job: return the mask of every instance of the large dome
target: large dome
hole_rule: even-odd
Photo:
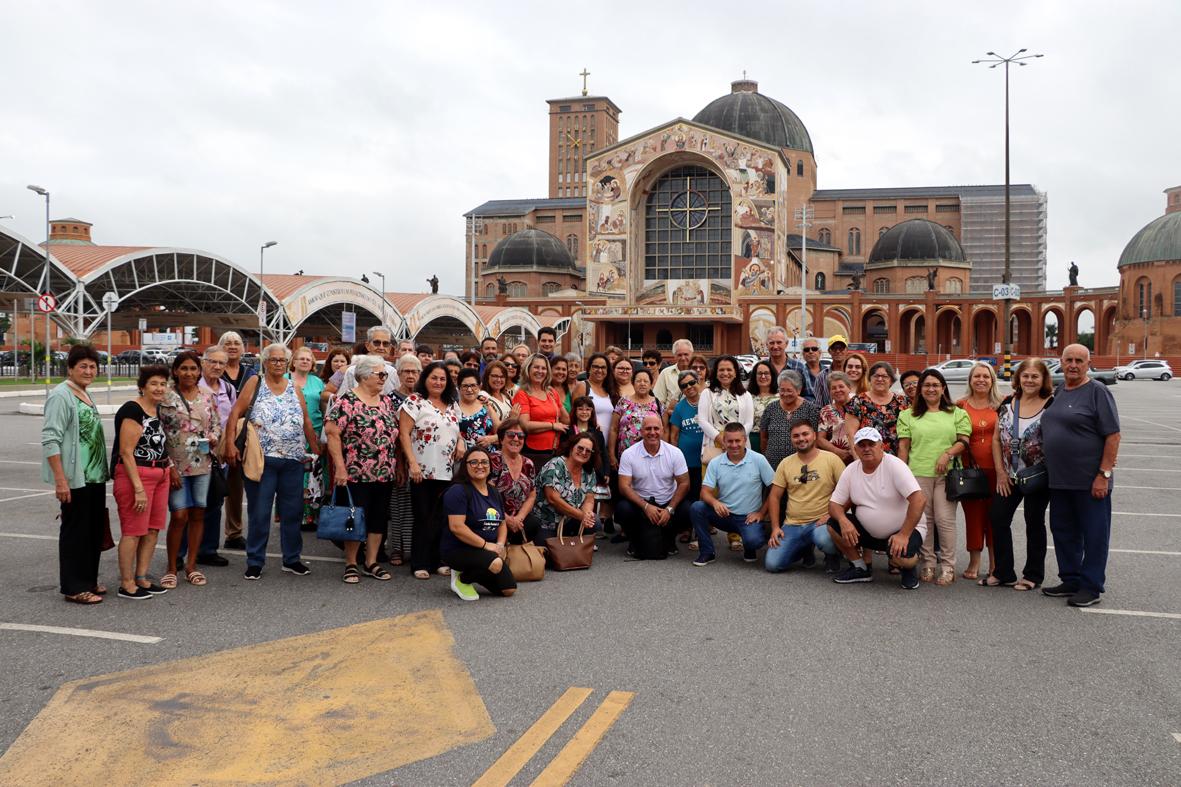
[[[757,82],[745,79],[732,82],[732,92],[711,102],[693,117],[695,122],[750,138],[778,147],[813,152],[812,144],[807,130],[797,115],[785,105],[757,92]]]
[[[952,262],[965,262],[964,251],[953,234],[944,227],[927,219],[912,219],[892,227],[877,240],[868,259],[868,264],[898,261],[929,261],[940,260]]]
[[[486,271],[502,267],[511,268],[525,267],[530,268],[567,269],[576,269],[576,264],[570,253],[558,238],[546,232],[532,228],[526,228],[503,239],[496,245],[489,256]]]
[[[1144,262],[1181,260],[1181,212],[1172,212],[1159,217],[1138,231],[1129,242],[1121,254],[1117,267]]]

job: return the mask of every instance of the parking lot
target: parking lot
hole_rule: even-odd
[[[313,539],[305,541],[311,576],[282,575],[274,558],[261,582],[244,582],[242,554],[228,553],[230,567],[208,569],[208,587],[185,586],[139,605],[113,598],[91,609],[63,603],[57,592],[55,502],[39,478],[39,418],[16,414],[17,399],[0,401],[0,660],[5,672],[0,714],[0,783],[209,783],[506,784],[810,784],[923,783],[1176,784],[1181,773],[1181,656],[1181,384],[1138,381],[1112,387],[1123,420],[1107,591],[1100,606],[1079,611],[1039,594],[980,588],[968,581],[903,593],[880,564],[874,583],[837,587],[819,568],[771,575],[725,551],[713,566],[693,568],[688,553],[654,564],[625,560],[622,545],[603,544],[591,571],[548,575],[512,597],[462,604],[442,580],[416,581],[401,569],[390,583],[341,584],[339,551]],[[113,552],[103,553],[101,577],[113,590],[117,579]],[[1024,559],[1023,526],[1014,527],[1018,559]]]

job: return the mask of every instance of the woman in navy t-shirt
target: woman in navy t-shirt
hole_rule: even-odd
[[[443,505],[448,524],[442,538],[441,550],[445,564],[451,567],[451,588],[464,601],[476,601],[479,597],[474,585],[479,584],[495,595],[510,596],[515,592],[516,583],[505,559],[507,534],[503,504],[496,489],[489,484],[490,456],[486,448],[475,446],[467,451],[454,478],[454,483],[443,495]]]

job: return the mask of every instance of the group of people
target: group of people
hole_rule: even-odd
[[[460,599],[477,600],[478,586],[495,595],[511,596],[517,586],[507,561],[507,545],[589,533],[622,544],[635,560],[668,559],[687,546],[699,568],[717,560],[716,534],[721,531],[728,549],[773,573],[817,563],[840,585],[871,581],[878,553],[905,589],[955,582],[959,543],[956,496],[948,491],[949,470],[966,465],[983,471],[989,488],[963,501],[968,562],[960,576],[982,586],[1034,590],[1045,581],[1047,508],[1060,582],[1041,591],[1082,607],[1099,602],[1104,586],[1120,420],[1108,388],[1090,382],[1088,349],[1074,344],[1062,351],[1063,384],[1054,390],[1045,363],[1029,358],[1018,365],[1011,394],[1002,398],[993,366],[980,361],[971,370],[966,395],[953,402],[946,379],[934,368],[897,373],[889,363],[850,351],[845,336],[828,337],[831,366],[822,364],[820,340],[804,339],[799,359],[788,357],[786,330],[767,332],[768,356],[747,372],[733,355],[707,360],[685,339],[673,343],[671,363],[651,349],[635,364],[616,346],[586,356],[557,354],[555,331],[543,328],[535,352],[521,344],[504,353],[495,340],[436,359],[432,347],[394,340],[388,328],[375,326],[358,347],[331,349],[319,371],[312,351],[273,343],[261,349],[259,370],[243,364],[243,339],[229,331],[203,353],[180,352],[170,366],[141,366],[135,397],[118,408],[110,457],[98,411],[86,390],[98,372],[98,354],[86,345],[70,349],[67,380],[50,392],[43,430],[44,475],[61,503],[60,592],[71,602],[97,605],[108,591],[97,578],[100,552],[113,541],[105,501],[110,480],[118,510],[119,598],[148,599],[185,583],[206,585],[203,567],[229,565],[219,548],[244,550],[247,581],[263,577],[272,525],[278,522],[282,571],[301,577],[311,572],[302,558],[304,532],[314,530],[323,506],[347,503],[364,512],[364,540],[342,541],[343,582],[389,581],[392,568],[407,565],[416,579],[445,576]],[[1023,504],[1027,558],[1017,575],[1011,521]],[[166,531],[165,570],[157,577],[149,572],[160,531]]]

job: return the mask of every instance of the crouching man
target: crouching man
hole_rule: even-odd
[[[799,559],[807,567],[814,563],[814,546],[825,554],[825,565],[827,573],[835,573],[839,568],[839,555],[827,526],[830,520],[829,502],[840,477],[845,471],[845,464],[837,455],[817,448],[816,430],[806,418],[791,422],[790,437],[796,452],[785,458],[777,468],[768,498],[768,506],[772,525],[768,549],[765,555],[765,567],[768,572],[782,572]],[[785,493],[787,498],[786,523],[781,512]]]
[[[881,434],[874,427],[864,427],[854,434],[854,451],[857,461],[849,465],[836,484],[829,505],[829,528],[835,544],[852,565],[834,578],[834,582],[845,584],[872,581],[872,573],[862,558],[861,548],[884,551],[889,554],[891,564],[901,570],[901,587],[915,590],[918,586],[916,567],[927,524],[923,513],[926,499],[907,464],[895,456],[885,453]]]

